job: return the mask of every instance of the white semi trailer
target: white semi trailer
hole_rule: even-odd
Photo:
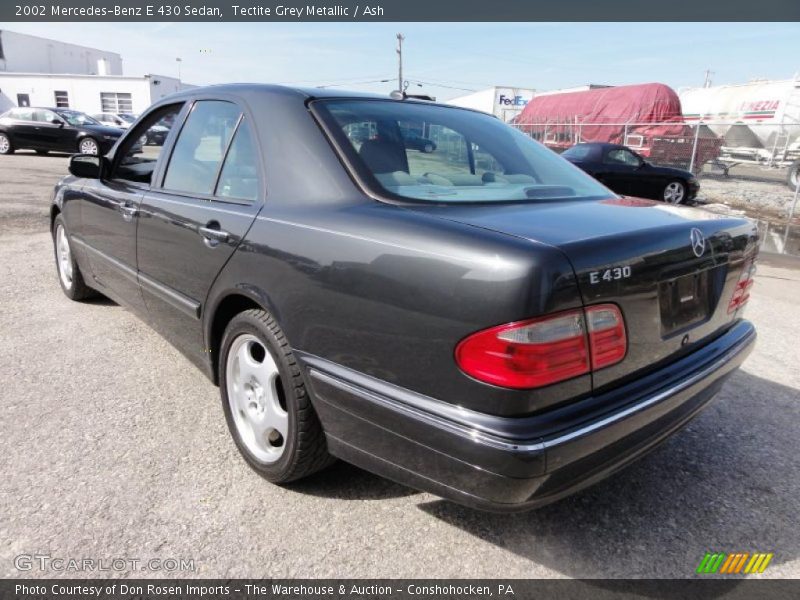
[[[685,89],[679,93],[684,118],[688,121],[703,122],[724,139],[719,162],[726,174],[729,169],[739,164],[755,164],[771,169],[787,169],[787,184],[794,189],[800,184],[800,77],[787,80],[757,81],[744,84]]]

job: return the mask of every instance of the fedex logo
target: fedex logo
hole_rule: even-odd
[[[529,101],[523,97],[518,95],[513,97],[509,97],[503,94],[498,97],[498,104],[506,106],[525,106]]]

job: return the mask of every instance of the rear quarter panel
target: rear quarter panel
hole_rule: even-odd
[[[589,375],[535,391],[508,390],[477,382],[461,372],[454,360],[454,347],[466,335],[490,326],[582,306],[572,268],[560,250],[517,238],[416,213],[397,206],[370,201],[343,207],[317,207],[313,210],[270,206],[268,202],[215,285],[209,300],[211,311],[227,295],[241,289],[260,300],[275,315],[293,348],[422,394],[482,412],[503,415],[528,414],[590,393]]]

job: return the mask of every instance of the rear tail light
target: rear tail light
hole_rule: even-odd
[[[754,283],[755,263],[754,259],[750,258],[745,261],[739,278],[728,306],[728,314],[731,314],[743,307],[751,297],[749,291]]]
[[[481,381],[504,387],[521,389],[541,387],[588,373],[592,370],[616,364],[626,355],[627,343],[622,315],[615,305],[606,304],[590,307],[585,310],[574,310],[534,319],[501,325],[472,334],[460,342],[456,348],[455,357],[460,368],[469,375]]]
[[[600,369],[618,363],[624,358],[627,350],[627,340],[623,318],[618,308],[614,305],[608,304],[589,307],[585,311],[588,324],[589,337],[591,353],[592,369]]]

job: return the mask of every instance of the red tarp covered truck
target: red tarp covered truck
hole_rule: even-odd
[[[683,123],[680,101],[676,93],[665,84],[649,83],[535,96],[512,124],[558,152],[580,142],[609,142],[627,145],[654,163],[689,167],[695,140],[695,128]],[[694,166],[698,168],[719,156],[721,140],[706,127],[701,126]]]

